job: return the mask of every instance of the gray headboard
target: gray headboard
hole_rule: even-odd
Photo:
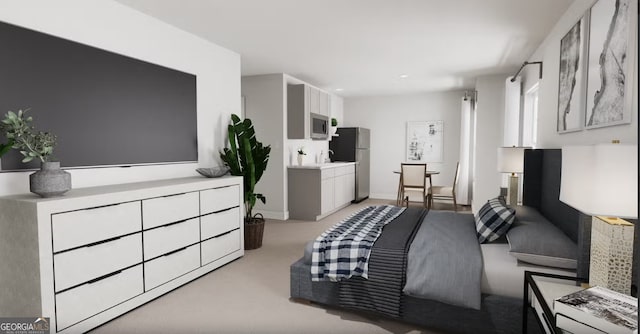
[[[591,241],[591,216],[583,214],[569,206],[559,200],[562,159],[562,149],[534,149],[525,151],[524,164],[523,197],[523,205],[534,207],[550,221],[563,231],[572,240],[577,243],[579,252],[578,259],[577,275],[588,279],[589,273],[590,247]],[[638,270],[640,266],[640,252],[639,241],[640,227],[635,220],[629,220],[636,225],[635,234],[633,276],[633,284],[637,287]]]
[[[529,206],[534,207],[548,219],[557,226],[575,242],[578,243],[579,239],[579,220],[580,212],[562,202],[559,201],[561,169],[561,149],[537,149],[525,151],[524,167],[523,204]]]

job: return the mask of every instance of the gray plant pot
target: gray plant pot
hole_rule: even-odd
[[[34,173],[29,176],[30,182],[30,191],[45,198],[59,196],[71,189],[71,175],[67,172],[60,169],[60,162],[43,162],[40,170]]]

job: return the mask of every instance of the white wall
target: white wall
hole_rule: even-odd
[[[116,2],[108,0],[94,0],[90,1],[76,0],[42,1],[27,0],[23,1],[0,1],[0,20],[9,23],[164,66],[197,75],[197,89],[198,145],[199,163],[187,164],[70,170],[74,188],[197,175],[194,170],[199,166],[208,167],[220,164],[218,152],[226,142],[226,127],[231,113],[240,113],[240,59],[239,55]],[[28,192],[28,172],[0,173],[0,195]]]
[[[472,211],[477,212],[486,201],[499,195],[501,183],[501,174],[497,169],[497,148],[502,146],[503,136],[505,101],[505,81],[507,75],[480,76],[477,80],[476,89],[478,98],[476,110],[475,152],[474,157],[473,188]]]
[[[633,95],[631,124],[614,126],[560,134],[556,133],[557,106],[559,78],[559,56],[560,40],[585,13],[595,1],[575,1],[557,23],[541,45],[528,60],[531,61],[543,61],[544,66],[543,78],[540,82],[539,92],[538,143],[538,148],[558,148],[570,144],[584,144],[607,143],[614,139],[618,139],[623,143],[638,143],[638,100],[637,33],[636,36],[636,53],[635,58],[630,58],[626,61],[632,61],[635,66],[633,78],[628,83],[633,85]],[[534,66],[529,67],[524,73],[524,91],[526,91],[538,81],[538,68]]]
[[[464,93],[460,91],[429,93],[414,95],[385,96],[373,97],[356,97],[344,99],[344,127],[358,126],[371,129],[371,177],[370,198],[396,199],[399,176],[392,171],[400,169],[400,163],[406,161],[406,124],[410,121],[433,121],[440,120],[444,121],[444,163],[428,163],[426,168],[442,172],[432,178],[433,185],[447,185],[452,184],[456,167],[459,157],[461,106],[460,100]]]

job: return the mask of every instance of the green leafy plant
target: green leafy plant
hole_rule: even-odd
[[[331,118],[331,126],[336,127],[338,124],[338,122],[336,118]]]
[[[1,157],[11,149],[13,145],[13,141],[12,140],[8,140],[7,143],[4,144],[0,143],[0,157]]]
[[[297,152],[299,156],[300,155],[306,155],[305,151],[304,153],[304,148],[302,147],[300,147]]]
[[[231,124],[228,125],[228,133],[229,147],[224,149],[220,152],[220,156],[226,166],[230,168],[230,173],[235,176],[242,176],[244,181],[245,222],[250,223],[257,221],[256,217],[251,214],[258,198],[266,205],[266,199],[264,195],[254,192],[255,186],[262,176],[267,166],[270,150],[270,145],[265,146],[256,139],[254,128],[250,119],[246,118],[242,121],[237,115],[231,114]]]
[[[27,110],[19,110],[18,112],[8,111],[4,118],[0,123],[0,130],[5,133],[8,143],[4,144],[0,148],[0,156],[9,150],[7,147],[19,150],[24,157],[22,162],[27,163],[37,158],[42,162],[46,162],[50,161],[56,142],[56,136],[50,133],[38,131],[31,125],[32,117],[26,115]]]

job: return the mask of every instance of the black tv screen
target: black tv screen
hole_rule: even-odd
[[[33,124],[37,129],[57,135],[57,141],[52,160],[60,161],[62,167],[85,167],[190,162],[198,161],[197,139],[196,76],[172,69],[20,27],[0,22],[0,114],[3,118],[7,111],[29,110],[27,114],[33,117]],[[13,150],[1,158],[1,171],[39,168],[37,161],[27,164],[21,163],[22,157],[19,152]],[[0,142],[5,143],[4,134],[0,134]]]

